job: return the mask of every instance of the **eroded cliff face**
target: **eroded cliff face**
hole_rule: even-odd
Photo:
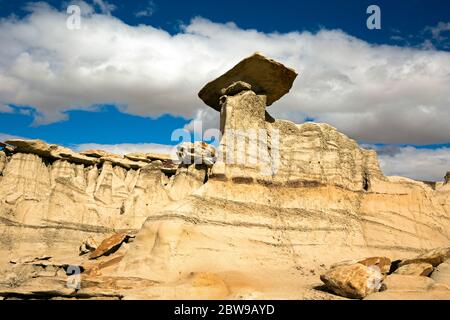
[[[4,152],[0,152],[0,212],[1,250],[4,258],[12,255],[41,254],[60,251],[76,254],[81,241],[89,235],[100,237],[123,230],[135,233],[151,213],[160,210],[169,203],[182,199],[203,184],[207,171],[206,166],[188,166],[165,165],[159,160],[144,162],[133,161],[119,156],[109,156],[101,158],[89,157],[69,151],[70,157],[49,154],[46,150],[52,149],[52,146],[39,141],[40,151],[25,146],[35,145],[36,141],[9,141],[19,146],[7,156]],[[85,163],[75,163],[73,159],[78,157]]]
[[[233,96],[222,96],[221,101],[221,128],[223,136],[219,149],[223,156],[213,167],[211,179],[220,180],[231,180],[237,182],[268,184],[283,186],[322,185],[335,185],[354,191],[369,190],[372,179],[385,180],[380,169],[375,151],[361,149],[354,140],[350,139],[329,125],[309,122],[301,125],[297,125],[290,121],[273,119],[266,111],[265,96],[259,95],[250,90],[245,90]]]

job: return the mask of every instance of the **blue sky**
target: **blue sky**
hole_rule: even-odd
[[[206,128],[218,125],[218,116],[199,100],[196,94],[203,85],[254,51],[261,51],[296,69],[300,75],[291,93],[268,110],[276,116],[300,123],[307,120],[327,122],[362,143],[372,145],[379,149],[387,173],[434,179],[443,175],[436,170],[450,169],[450,130],[447,124],[450,119],[450,1],[429,1],[257,1],[174,1],[144,0],[128,1],[102,0],[37,2],[0,0],[0,68],[0,137],[14,136],[40,139],[76,148],[83,145],[170,144],[173,130],[188,126],[193,119],[202,120]],[[422,174],[404,172],[392,163],[405,161],[405,151],[434,160],[424,166],[436,167],[435,171],[424,170]],[[66,9],[69,4],[79,4],[82,9],[82,30],[69,30],[65,27]],[[366,27],[367,7],[376,3],[381,9],[381,30],[370,30]]]

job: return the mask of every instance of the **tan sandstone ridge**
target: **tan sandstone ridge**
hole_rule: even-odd
[[[179,159],[204,158],[204,165],[175,164],[165,156],[134,154],[123,157],[93,150],[82,154],[57,146],[36,141],[6,140],[5,152],[0,152],[0,230],[3,236],[0,241],[0,254],[8,259],[27,254],[49,255],[52,268],[66,270],[63,262],[51,262],[61,256],[84,268],[82,288],[69,294],[61,288],[60,297],[88,297],[162,299],[166,298],[195,299],[257,299],[261,298],[302,299],[338,299],[335,294],[318,289],[321,285],[319,275],[340,260],[371,261],[382,269],[384,261],[412,258],[429,249],[450,246],[450,185],[448,179],[434,186],[402,177],[387,177],[382,174],[375,151],[361,149],[357,143],[329,125],[309,122],[300,125],[272,118],[265,108],[288,92],[297,74],[280,63],[255,54],[203,88],[198,96],[207,104],[220,112],[222,138],[216,154],[208,145],[200,145],[197,152],[190,146],[179,147]],[[122,244],[118,251],[90,262],[86,256],[75,258],[86,237],[95,237],[98,242],[117,232],[136,235],[132,242]],[[14,290],[0,290],[4,296],[28,295],[33,286],[52,286],[33,279]],[[346,297],[359,298],[375,290],[364,290]],[[373,274],[358,266],[352,269],[357,275]],[[26,268],[35,268],[43,263],[24,262]],[[54,285],[63,288],[64,273]],[[84,241],[85,252],[91,251]]]

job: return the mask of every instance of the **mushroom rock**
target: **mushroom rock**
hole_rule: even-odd
[[[267,96],[266,106],[269,106],[278,100],[290,90],[294,81],[298,74],[292,69],[286,67],[282,64],[266,57],[258,53],[256,53],[251,56],[241,61],[231,69],[221,76],[205,85],[199,92],[199,97],[209,106],[220,112],[220,107],[219,100],[223,93],[222,89],[226,89],[237,82],[237,86],[230,88],[228,92],[232,91],[245,83],[244,87],[251,86],[251,90],[258,94]]]

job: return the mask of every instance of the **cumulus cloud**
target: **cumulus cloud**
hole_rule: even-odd
[[[447,171],[450,171],[450,148],[445,147],[436,149],[422,149],[409,146],[407,147],[390,147],[377,150],[379,157],[380,165],[385,175],[390,175],[403,176],[418,180],[429,181],[442,181]]]
[[[338,30],[322,30],[318,32],[264,33],[253,30],[244,30],[232,23],[220,24],[197,17],[174,35],[148,25],[131,26],[112,16],[88,11],[83,17],[80,31],[65,29],[67,14],[48,7],[36,5],[27,17],[20,19],[5,19],[0,22],[0,100],[5,104],[35,107],[41,115],[34,122],[45,123],[63,120],[65,110],[90,108],[94,104],[114,103],[127,113],[148,116],[157,116],[167,113],[193,118],[207,107],[197,97],[197,93],[204,84],[220,75],[242,59],[258,50],[296,69],[300,74],[290,93],[268,109],[274,116],[301,122],[307,117],[332,124],[353,138],[367,142],[426,144],[450,141],[450,89],[450,52],[370,44]]]

